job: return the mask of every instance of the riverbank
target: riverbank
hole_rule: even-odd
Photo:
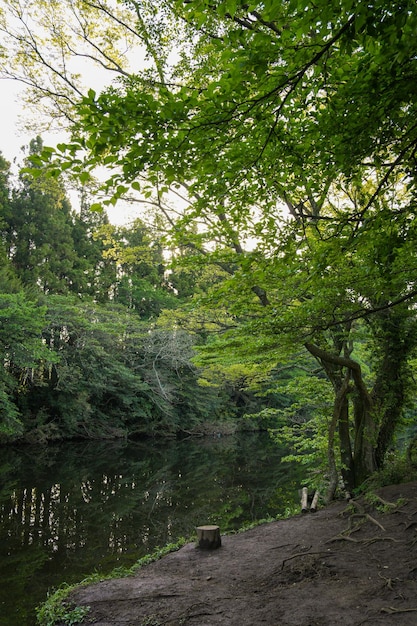
[[[349,504],[340,501],[316,512],[262,525],[242,533],[222,537],[222,547],[212,551],[198,550],[194,543],[188,543],[178,551],[144,567],[128,578],[113,579],[77,589],[69,598],[77,606],[90,607],[84,623],[99,626],[178,626],[182,624],[197,626],[225,625],[232,626],[252,626],[257,623],[272,626],[335,626],[389,625],[413,626],[417,620],[417,482],[382,488]]]

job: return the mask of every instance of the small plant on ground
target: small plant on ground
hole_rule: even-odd
[[[72,606],[65,601],[72,589],[71,586],[65,585],[53,593],[44,604],[37,608],[36,612],[37,616],[37,621],[40,626],[54,626],[57,622],[61,622],[68,626],[73,626],[82,622],[85,616],[89,613],[90,607],[86,606],[87,607]]]
[[[406,458],[395,453],[392,453],[387,455],[383,468],[371,476],[366,483],[365,487],[366,491],[393,484],[400,484],[413,481],[417,479],[417,468],[410,464]]]
[[[374,508],[383,513],[387,513],[395,511],[402,507],[408,501],[404,498],[400,498],[394,502],[389,502],[385,500],[373,492],[368,492],[365,497],[366,502],[374,506]]]

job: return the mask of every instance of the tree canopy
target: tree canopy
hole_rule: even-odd
[[[340,450],[338,465],[350,490],[381,466],[401,421],[412,386],[408,368],[416,343],[415,301],[417,296],[415,238],[417,124],[415,88],[417,74],[416,13],[415,2],[311,2],[307,0],[251,2],[234,0],[140,3],[132,1],[59,3],[77,19],[79,41],[95,50],[95,62],[116,72],[117,80],[103,90],[82,89],[63,63],[47,61],[31,38],[5,23],[4,28],[19,50],[32,46],[27,80],[40,95],[52,90],[38,79],[44,72],[54,82],[53,109],[69,118],[70,141],[54,150],[44,151],[34,163],[51,165],[52,172],[72,171],[86,183],[99,166],[110,170],[103,187],[111,203],[133,192],[148,200],[167,230],[165,245],[181,251],[185,267],[212,266],[218,273],[192,307],[227,340],[229,360],[247,360],[268,367],[270,371],[302,349],[317,363],[333,389],[333,410],[327,426],[331,492],[337,482],[336,441]],[[133,56],[120,56],[120,43],[136,41],[145,55],[141,70],[132,65]],[[66,44],[64,24],[57,39],[48,39],[65,59],[75,48]],[[37,6],[47,34],[55,31],[46,20],[59,9],[38,1]],[[16,55],[10,71],[18,73],[23,67]],[[208,347],[212,355],[218,340],[210,339]],[[10,14],[17,9],[15,2],[6,2]],[[96,30],[83,21],[88,13]]]

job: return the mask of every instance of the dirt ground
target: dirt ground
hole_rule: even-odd
[[[278,626],[392,625],[417,626],[417,482],[383,488],[375,492],[385,501],[371,504],[359,498],[352,503],[337,502],[316,512],[266,524],[236,535],[222,536],[222,546],[215,551],[202,550],[192,543],[143,568],[131,577],[106,581],[77,590],[71,598],[76,604],[91,607],[84,624],[107,626],[175,626],[179,625]]]

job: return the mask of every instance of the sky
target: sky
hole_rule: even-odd
[[[68,47],[64,61],[65,71],[77,75],[84,92],[89,88],[99,92],[115,78],[115,74],[103,68],[103,62],[107,66],[105,48],[102,56],[97,52],[95,43],[89,44],[89,36],[96,37],[99,47],[102,35],[107,33],[108,25],[104,18],[102,34],[96,14],[93,20],[91,33],[84,37],[84,13],[77,8],[77,3],[62,2],[65,17],[68,16],[68,21],[64,21],[66,32],[69,38],[64,39]],[[41,135],[44,145],[53,147],[58,143],[67,141],[65,133],[47,133],[40,129],[34,128],[29,132],[24,129],[24,122],[23,96],[25,85],[14,80],[0,77],[0,153],[12,164],[12,171],[16,172],[25,155],[21,148],[37,135]],[[58,69],[62,60],[54,48],[54,44],[50,45],[59,29],[55,31],[55,20],[62,17],[57,7],[61,8],[61,3],[51,3],[51,13],[36,10],[36,2],[22,2],[23,12],[5,9],[4,13],[7,25],[0,35],[0,52],[3,47],[14,59],[15,50],[25,53],[26,47],[17,45],[22,35],[24,40],[28,36],[30,50],[32,45],[31,32],[35,37],[35,48],[40,50],[40,54],[47,64],[54,64],[57,57]],[[117,54],[123,55],[125,61],[136,71],[149,66],[141,36],[131,38],[128,29],[125,34],[116,39],[115,48]],[[143,205],[137,204],[119,203],[114,207],[108,207],[107,212],[111,222],[124,224],[143,214]],[[69,192],[69,197],[73,208],[77,210],[78,198]],[[33,121],[34,113],[33,109],[26,113],[26,121]],[[2,43],[1,36],[5,32],[11,33],[11,38],[6,37]],[[24,71],[11,69],[25,75]],[[8,60],[1,57],[2,64]]]
[[[24,154],[21,148],[29,143],[36,135],[36,129],[29,133],[24,130],[23,125],[25,113],[21,103],[24,86],[16,81],[5,79],[0,79],[0,152],[11,164],[15,163],[20,164],[24,158]],[[115,224],[127,224],[140,214],[137,206],[118,203],[117,207],[109,207],[107,211],[110,221]],[[54,146],[65,138],[65,133],[46,133],[42,132],[41,135],[45,145]],[[74,209],[77,209],[78,199],[69,193],[71,203]]]
[[[1,122],[0,151],[7,160],[11,162],[16,158],[21,159],[22,153],[20,149],[22,145],[27,144],[31,137],[18,130],[18,124],[19,116],[22,112],[20,104],[21,96],[23,89],[21,85],[12,80],[2,79],[0,82],[0,118]]]

